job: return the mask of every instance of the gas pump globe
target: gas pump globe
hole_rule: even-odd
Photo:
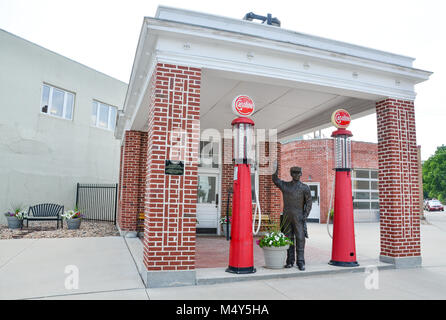
[[[254,102],[247,96],[242,95],[235,98],[233,102],[233,112],[239,117],[232,121],[233,141],[234,174],[233,191],[232,214],[231,239],[229,253],[229,264],[226,272],[240,274],[255,273],[253,258],[252,208],[251,177],[250,165],[254,163],[253,140],[253,132],[254,122],[248,117],[254,112]]]
[[[359,266],[356,260],[353,207],[351,175],[351,141],[352,133],[346,129],[350,123],[350,115],[346,110],[340,109],[334,112],[332,116],[332,122],[338,129],[331,134],[334,139],[335,179],[335,191],[332,250],[332,258],[329,263],[334,266],[351,267]]]

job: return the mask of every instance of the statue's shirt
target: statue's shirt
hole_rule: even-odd
[[[276,174],[273,174],[272,178],[275,185],[282,191],[283,199],[283,214],[290,214],[299,216],[299,218],[306,218],[309,214],[311,210],[312,205],[312,201],[311,192],[309,186],[299,181],[286,181],[280,180]]]

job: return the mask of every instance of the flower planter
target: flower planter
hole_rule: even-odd
[[[224,234],[224,235],[227,239],[227,224],[225,223],[223,223],[222,226]],[[231,234],[231,223],[229,226],[229,237]]]
[[[284,266],[286,262],[287,255],[287,251],[289,247],[289,245],[285,246],[279,247],[264,247],[262,248],[263,250],[265,262],[265,266],[266,268],[275,269],[279,269],[284,268]]]
[[[23,220],[16,218],[18,217],[12,216],[7,216],[8,227],[11,229],[18,229],[22,228],[23,224]]]
[[[72,219],[68,219],[66,220],[67,224],[67,228],[71,230],[75,229],[79,229],[82,219],[80,218],[76,218]]]

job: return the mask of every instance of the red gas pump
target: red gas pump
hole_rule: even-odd
[[[346,110],[340,109],[334,112],[332,116],[332,122],[338,129],[331,134],[335,141],[335,190],[334,213],[333,229],[332,252],[332,260],[328,263],[335,266],[350,267],[359,266],[356,256],[354,228],[353,205],[351,177],[351,144],[350,137],[352,137],[352,133],[346,129],[350,123],[351,119],[349,114]]]
[[[226,272],[241,274],[252,273],[256,272],[253,259],[252,208],[251,179],[251,173],[250,166],[254,163],[253,144],[253,132],[254,122],[246,117],[251,115],[254,110],[254,103],[249,97],[242,95],[235,98],[233,102],[233,112],[240,117],[233,120],[231,124],[233,129],[233,148],[234,170],[232,213],[231,240],[229,254],[229,264]]]

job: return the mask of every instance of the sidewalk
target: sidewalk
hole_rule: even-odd
[[[0,299],[156,299],[175,300],[190,299],[232,300],[243,299],[247,300],[322,299],[446,299],[446,219],[446,213],[427,214],[429,224],[421,225],[423,267],[412,269],[397,269],[383,270],[369,269],[367,274],[364,269],[355,272],[301,276],[320,266],[326,266],[330,258],[330,239],[327,234],[325,225],[309,224],[309,238],[307,242],[307,271],[301,272],[290,270],[284,272],[298,272],[298,276],[258,280],[230,282],[171,288],[145,288],[137,271],[137,267],[128,247],[135,249],[137,239],[125,239],[120,237],[55,239],[20,239],[0,241]],[[358,262],[364,267],[369,267],[371,262],[378,261],[379,251],[379,223],[363,223],[355,225]],[[66,289],[65,284],[71,272],[65,273],[66,267],[72,265],[77,266],[79,271],[79,289]],[[372,270],[377,280],[378,290],[367,285]],[[214,268],[198,268],[197,274],[203,271],[215,272]],[[217,276],[227,275],[223,272]]]
[[[93,238],[17,239],[9,240],[0,240],[0,299],[20,299],[54,297],[64,297],[62,295],[101,292],[114,292],[112,293],[104,293],[106,297],[115,297],[122,296],[147,298],[143,285],[123,237],[95,237]],[[66,283],[75,272],[77,267],[79,278],[78,289],[66,289]],[[143,289],[140,291],[133,291],[136,289]],[[102,297],[102,293],[96,296]],[[69,282],[69,286],[73,287]]]

